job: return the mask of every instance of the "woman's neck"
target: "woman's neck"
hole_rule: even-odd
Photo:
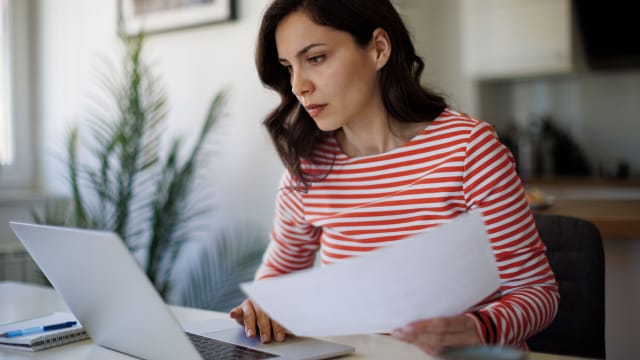
[[[365,122],[354,123],[350,123],[344,126],[336,132],[336,138],[343,152],[351,157],[356,157],[374,155],[385,153],[402,146],[409,140],[413,138],[421,132],[426,126],[428,122],[411,123],[413,122],[403,122],[390,118],[386,115],[373,119],[369,119]]]

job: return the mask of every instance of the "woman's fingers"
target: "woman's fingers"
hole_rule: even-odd
[[[285,328],[277,322],[273,320],[271,320],[271,324],[273,329],[273,333],[276,341],[279,342],[285,341],[286,333],[287,332]]]
[[[392,335],[402,340],[415,344],[426,352],[432,355],[436,355],[444,349],[448,347],[471,345],[481,344],[481,340],[477,332],[473,319],[465,315],[450,317],[424,320],[412,323],[400,329],[395,330]]]
[[[245,330],[247,337],[252,338],[257,335],[256,326],[256,313],[253,305],[251,301],[247,298],[242,305],[243,319]]]
[[[239,306],[230,311],[230,317],[237,321],[239,324],[244,326],[246,335],[249,339],[254,337],[259,333],[261,341],[264,343],[268,343],[274,340],[278,342],[284,341],[286,337],[286,329],[278,323],[270,319],[271,318],[249,299],[247,299]]]
[[[230,311],[229,316],[233,319],[240,325],[244,326],[243,313],[242,309],[242,305],[236,307]]]
[[[411,323],[406,326],[417,332],[448,333],[461,332],[470,330],[471,329],[475,329],[475,324],[472,319],[465,315],[458,316],[437,318],[418,321]]]
[[[271,342],[272,338],[272,333],[271,320],[267,314],[263,312],[260,308],[254,305],[254,307],[256,314],[257,323],[259,328],[260,336],[262,343],[267,343]]]

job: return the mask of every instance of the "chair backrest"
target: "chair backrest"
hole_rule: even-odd
[[[596,227],[590,222],[572,217],[546,214],[533,214],[540,236],[547,248],[547,254],[550,265],[555,273],[559,286],[560,300],[558,314],[551,324],[542,332],[530,338],[527,342],[532,351],[595,358],[605,358],[605,322],[604,253],[601,235]]]

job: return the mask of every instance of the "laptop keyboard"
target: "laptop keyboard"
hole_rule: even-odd
[[[242,360],[254,360],[276,358],[277,355],[272,354],[220,341],[210,338],[186,332],[190,340],[194,345],[202,357],[206,360],[212,359],[229,360],[235,359]]]

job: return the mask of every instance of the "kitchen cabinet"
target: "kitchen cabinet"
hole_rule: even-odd
[[[463,64],[466,74],[475,79],[486,79],[507,78],[565,73],[571,71],[573,66],[572,45],[572,21],[570,0],[461,0],[460,4]]]

